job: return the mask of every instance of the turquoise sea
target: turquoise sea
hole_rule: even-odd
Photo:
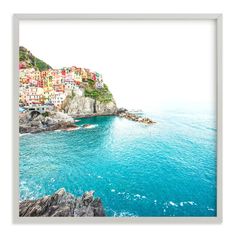
[[[89,124],[95,125],[90,129],[81,129],[73,131],[58,131],[24,135],[20,137],[20,199],[34,199],[50,194],[63,187],[78,197],[86,190],[95,190],[95,196],[100,197],[105,208],[106,215],[113,216],[216,216],[216,121],[213,113],[201,112],[168,111],[164,112],[146,114],[147,117],[154,119],[158,123],[149,126],[113,116],[86,118],[80,120],[76,125]]]

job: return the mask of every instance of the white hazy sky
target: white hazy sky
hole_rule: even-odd
[[[34,55],[48,63],[54,68],[60,68],[66,66],[75,66],[88,68],[102,73],[104,80],[108,85],[116,100],[119,107],[150,109],[154,110],[169,106],[177,106],[188,105],[197,106],[214,104],[215,100],[215,92],[214,94],[216,76],[215,69],[215,21],[164,21],[157,21],[24,21],[20,22],[20,45],[30,50]]]

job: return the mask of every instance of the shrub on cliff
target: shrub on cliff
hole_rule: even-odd
[[[99,89],[97,89],[93,86],[89,84],[85,89],[84,95],[87,97],[90,97],[103,103],[107,103],[112,101],[113,99],[113,97],[106,84],[104,84],[103,88]]]
[[[51,114],[47,111],[41,114],[45,117],[47,117]]]

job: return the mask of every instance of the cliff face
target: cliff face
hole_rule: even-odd
[[[112,94],[109,90],[107,85],[103,83],[102,82],[102,86],[98,88],[95,81],[91,80],[87,80],[89,81],[85,85],[84,83],[84,87],[82,90],[82,94],[75,94],[75,96],[69,96],[64,102],[63,107],[65,112],[74,117],[100,115],[112,115],[116,114],[117,110],[117,107],[114,99]]]
[[[117,110],[117,107],[115,102],[114,99],[110,99],[112,100],[107,102],[102,102],[94,99],[90,97],[80,96],[81,95],[76,95],[72,98],[73,97],[67,97],[64,102],[63,106],[63,110],[69,115],[73,117],[91,116],[96,115],[112,115],[116,114]]]
[[[96,113],[99,115],[112,115],[116,114],[117,110],[117,108],[116,104],[114,100],[111,101],[107,103],[103,103],[99,101],[96,101],[96,106],[95,104],[96,109]]]
[[[40,199],[34,200],[27,200],[20,202],[19,207],[19,216],[22,217],[33,217],[31,216],[40,217],[88,217],[105,216],[104,210],[100,198],[93,198],[93,191],[85,192],[81,198],[77,198],[71,194],[67,192],[62,188],[57,191],[57,192],[50,196],[46,196]]]

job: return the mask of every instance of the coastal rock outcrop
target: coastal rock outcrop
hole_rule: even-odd
[[[81,96],[77,94],[73,98],[71,97],[67,97],[64,102],[63,105],[63,109],[68,115],[73,116],[77,116],[77,114],[84,115],[90,115],[94,113],[94,103],[95,103],[94,99],[93,99],[89,97]]]
[[[117,109],[116,104],[114,100],[111,101],[107,103],[103,103],[99,101],[96,101],[95,106],[95,108],[96,114],[101,115],[115,115],[117,111]]]
[[[101,102],[89,97],[82,96],[77,94],[73,98],[71,97],[67,97],[63,104],[63,109],[69,116],[76,117],[80,117],[101,115],[115,115],[117,111],[117,107],[115,102],[112,98],[112,100],[108,102]]]
[[[117,111],[117,115],[128,112],[129,111],[125,108],[119,108]]]
[[[31,112],[20,113],[19,116],[19,133],[35,133],[43,131],[51,131],[59,129],[65,129],[70,128],[77,127],[74,123],[74,119],[66,114],[65,114],[61,112],[47,112],[43,114],[38,113],[40,112],[35,111],[31,111]]]
[[[141,123],[148,124],[152,124],[157,123],[149,118],[145,117],[144,117],[128,112],[126,109],[122,108],[123,109],[119,109],[117,113],[118,116],[130,120]]]
[[[100,217],[105,216],[104,209],[100,198],[93,198],[94,191],[85,192],[81,198],[77,198],[70,193],[66,192],[64,188],[62,188],[50,196],[46,196],[42,198],[35,200],[25,200],[19,203],[19,216],[22,217],[34,217],[32,216],[39,217]]]

